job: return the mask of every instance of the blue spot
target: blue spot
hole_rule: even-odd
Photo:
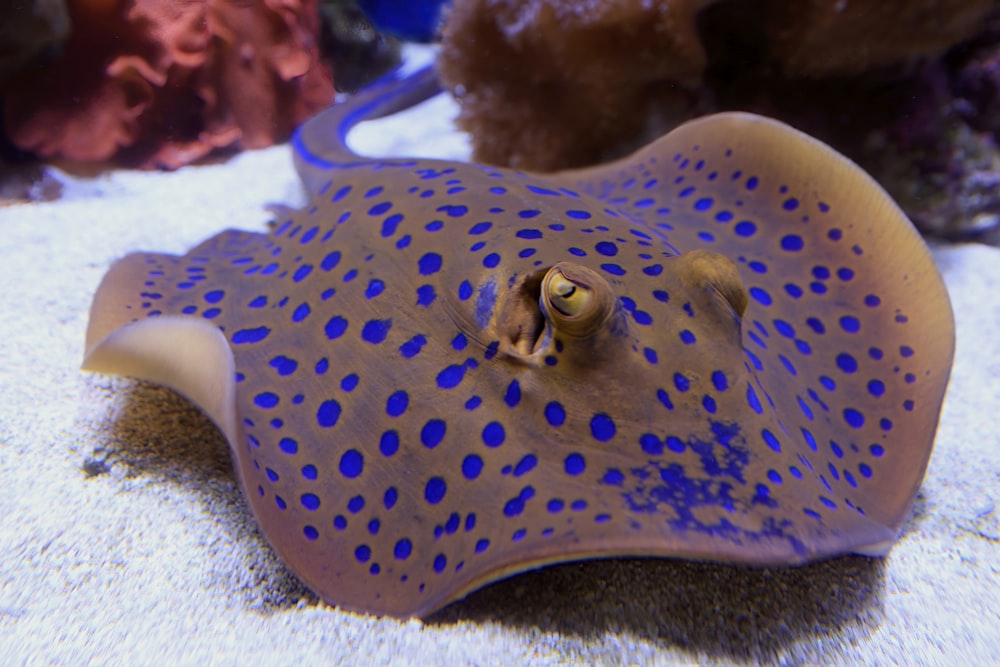
[[[687,345],[690,345],[696,343],[696,337],[690,330],[684,330],[680,332],[680,337],[681,341]]]
[[[580,453],[572,453],[567,456],[564,462],[564,467],[566,474],[573,476],[579,475],[583,473],[586,467],[585,459]]]
[[[466,401],[465,406],[466,410],[472,411],[479,407],[482,403],[482,399],[478,396],[474,396]]]
[[[251,308],[259,308],[263,307],[267,305],[267,296],[261,295],[256,297],[246,305]]]
[[[802,237],[795,234],[789,234],[781,238],[781,249],[787,252],[797,252],[802,249],[805,244],[802,241]]]
[[[709,198],[701,198],[695,202],[694,207],[695,211],[705,211],[710,210],[714,203],[713,199]]]
[[[762,406],[752,386],[748,382],[747,399],[748,405],[758,414],[762,414]]]
[[[657,390],[657,397],[660,402],[669,410],[673,410],[674,406],[671,401],[669,395],[663,388]]]
[[[654,277],[662,274],[663,270],[663,266],[659,264],[647,266],[642,269],[644,274],[650,276]]]
[[[856,372],[858,368],[858,364],[854,357],[847,353],[840,353],[836,358],[836,363],[839,369],[845,373],[852,374]]]
[[[603,241],[596,244],[595,249],[601,255],[612,257],[618,254],[618,247],[612,242]]]
[[[501,258],[499,254],[495,253],[490,253],[485,257],[483,261],[483,265],[487,268],[495,268],[499,263]]]
[[[868,391],[872,396],[877,397],[881,397],[885,392],[885,386],[883,382],[877,379],[873,379],[867,384]]]
[[[380,452],[386,457],[390,457],[398,451],[400,442],[398,434],[395,430],[383,432],[380,438],[380,444],[379,442]]]
[[[904,358],[908,358],[914,356],[914,351],[911,347],[904,345],[899,347],[900,355]]]
[[[784,201],[782,205],[783,209],[787,211],[791,211],[795,210],[799,207],[799,203],[797,199],[793,198],[789,198]]]
[[[288,438],[282,438],[278,444],[280,450],[286,454],[293,455],[298,452],[298,443],[294,439]]]
[[[293,276],[293,281],[297,283],[305,279],[311,272],[313,267],[307,264],[299,267],[295,272]]]
[[[618,264],[610,263],[606,263],[600,265],[603,270],[613,275],[617,276],[621,276],[626,274],[626,270]]]
[[[540,211],[535,209],[529,209],[525,210],[518,211],[518,217],[522,219],[530,219],[536,217],[540,215]]]
[[[269,365],[276,369],[277,373],[282,376],[290,375],[296,371],[298,363],[294,360],[284,356],[277,356],[270,360]]]
[[[311,541],[318,539],[319,534],[317,529],[315,527],[310,525],[306,525],[303,529],[303,533],[305,537]]]
[[[844,316],[840,318],[841,328],[846,332],[851,333],[855,333],[859,331],[860,327],[860,322],[856,317],[850,316]]]
[[[484,552],[488,548],[490,543],[489,540],[484,538],[477,541],[475,548],[475,552],[478,554]]]
[[[442,265],[442,257],[436,253],[427,253],[418,260],[419,271],[421,275],[431,275],[439,271]]]
[[[759,183],[757,176],[753,176],[748,178],[745,184],[746,189],[751,191],[756,189]]]
[[[348,321],[343,317],[338,315],[331,318],[325,326],[325,333],[328,339],[333,340],[342,336],[345,332],[348,326]]]
[[[781,452],[781,445],[777,438],[767,429],[762,429],[762,435],[766,443],[773,451],[777,452]]]
[[[444,205],[436,209],[438,212],[442,212],[451,217],[461,217],[468,213],[468,207],[461,205]]]
[[[255,343],[265,339],[269,335],[270,331],[269,327],[262,326],[256,328],[239,330],[234,333],[232,339],[233,344],[242,344]]]
[[[436,298],[436,293],[434,287],[430,284],[421,286],[417,290],[417,305],[427,307],[433,303]]]
[[[347,508],[350,513],[356,514],[363,509],[365,505],[365,501],[363,496],[358,495],[351,498],[348,502]]]
[[[663,443],[655,434],[647,433],[640,436],[639,441],[640,445],[644,452],[651,455],[656,456],[662,455],[663,451]]]
[[[275,394],[271,392],[262,392],[254,397],[254,402],[258,407],[266,409],[274,408],[279,402],[279,397]]]
[[[297,307],[293,313],[292,317],[292,321],[296,323],[300,322],[306,318],[311,313],[311,309],[307,303],[302,303]]]
[[[364,462],[363,455],[355,449],[349,449],[342,455],[339,466],[340,471],[343,476],[349,478],[355,478],[362,474]]]
[[[494,421],[487,424],[482,431],[482,440],[485,445],[492,448],[500,446],[505,441],[505,431],[502,425],[498,421]]]
[[[313,511],[318,509],[320,505],[320,501],[319,497],[311,493],[305,493],[300,498],[301,503],[306,510]]]
[[[546,506],[548,512],[555,514],[560,512],[564,509],[565,505],[564,501],[555,497],[554,499],[549,500]]]
[[[675,373],[673,378],[675,386],[679,392],[685,392],[689,390],[690,386],[690,382],[687,377],[680,373]]]
[[[385,283],[379,279],[372,279],[365,291],[365,296],[367,299],[371,299],[381,294],[385,288]]]
[[[418,334],[399,347],[400,352],[404,357],[409,359],[419,354],[422,348],[427,342],[425,336]]]
[[[521,391],[519,383],[515,378],[510,384],[507,389],[504,400],[508,407],[513,408],[517,406],[521,399]]]
[[[386,411],[387,415],[394,418],[403,414],[406,410],[408,406],[408,402],[409,398],[407,392],[403,390],[398,390],[390,395],[386,403]]]
[[[471,480],[477,479],[483,469],[483,460],[477,455],[471,454],[466,456],[462,464],[462,473],[465,478]]]
[[[644,355],[646,359],[649,363],[654,365],[658,363],[658,356],[655,350],[647,347],[648,348],[644,348]]]
[[[772,298],[768,292],[761,288],[757,287],[751,287],[749,290],[750,295],[763,306],[770,306],[773,302]]]
[[[669,302],[669,296],[667,292],[662,290],[654,290],[652,294],[653,294],[654,298],[661,302],[665,303]]]
[[[716,401],[710,395],[705,395],[702,400],[702,404],[704,409],[711,414],[715,414],[717,409]]]
[[[772,469],[767,472],[768,480],[774,484],[779,485],[783,483],[781,476],[777,471]]]
[[[526,228],[527,229],[522,229],[516,232],[515,237],[523,239],[540,239],[543,235],[541,231],[536,229]]]
[[[551,426],[558,427],[564,423],[566,418],[566,412],[562,405],[559,402],[553,401],[546,404],[544,411],[546,419]]]
[[[339,263],[341,258],[341,253],[338,251],[334,251],[325,256],[320,265],[324,271],[329,271],[336,267]]]
[[[398,540],[394,547],[394,557],[398,560],[406,560],[411,555],[412,549],[412,542],[408,539],[405,538]]]
[[[524,509],[524,500],[519,496],[507,501],[503,510],[504,515],[508,517],[514,517],[520,515]]]
[[[204,294],[204,298],[207,303],[213,304],[217,303],[223,299],[225,294],[223,290],[212,290]],[[158,294],[156,298],[160,298]]]
[[[399,225],[404,219],[403,215],[399,214],[394,214],[385,218],[382,223],[381,234],[384,237],[390,237],[396,233]]]
[[[458,293],[460,300],[464,301],[469,299],[473,293],[473,289],[470,283],[465,279],[460,285]]]
[[[567,210],[566,213],[567,217],[580,220],[584,220],[589,219],[592,217],[590,213],[586,211],[580,210]]]
[[[862,428],[865,422],[864,415],[859,411],[853,408],[845,408],[843,414],[845,421],[853,428],[858,429]]]
[[[536,467],[537,463],[537,457],[532,454],[528,454],[521,459],[514,468],[513,473],[513,477],[520,477]]]
[[[369,546],[365,545],[359,545],[355,550],[355,559],[361,563],[366,563],[370,559],[371,555],[371,550]]]
[[[362,339],[371,344],[379,344],[383,342],[391,329],[392,323],[391,319],[383,320],[370,320],[363,326]]]
[[[331,399],[323,402],[317,412],[317,421],[319,425],[324,428],[329,428],[334,426],[337,422],[341,413],[341,407],[337,401]]]
[[[425,487],[425,500],[432,505],[440,503],[443,499],[447,490],[447,486],[443,478],[437,477],[432,477],[427,483]]]
[[[437,377],[437,384],[440,389],[451,389],[457,386],[463,381],[466,365],[451,365],[440,372]]]
[[[734,226],[734,231],[738,236],[745,237],[750,237],[754,235],[757,229],[755,224],[750,221],[741,221]]]
[[[597,441],[606,442],[610,440],[615,436],[616,430],[616,426],[611,417],[604,413],[597,413],[592,418],[590,425],[592,435]]]
[[[716,390],[722,392],[727,390],[728,386],[728,382],[725,373],[721,371],[714,371],[712,374],[712,382]]]
[[[571,247],[567,249],[569,253],[575,256],[581,257],[586,256],[587,253],[581,249],[575,247]]]
[[[492,227],[492,223],[487,221],[477,223],[470,228],[468,233],[471,235],[482,235]]]
[[[445,435],[447,428],[446,422],[440,419],[434,418],[426,422],[421,431],[421,441],[423,445],[429,449],[432,449],[439,445]]]

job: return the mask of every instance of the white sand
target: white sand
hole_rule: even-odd
[[[90,298],[112,260],[140,248],[179,253],[228,226],[262,230],[265,202],[296,203],[301,196],[286,146],[239,156],[227,164],[151,174],[121,172],[72,185],[61,202],[0,208],[0,536],[0,664],[437,664],[722,664],[746,661],[785,664],[988,664],[1000,659],[1000,335],[1000,250],[974,245],[939,248],[934,252],[954,300],[958,326],[957,358],[934,455],[911,521],[902,540],[885,560],[847,558],[794,570],[749,571],[741,568],[656,560],[604,561],[563,566],[516,577],[468,597],[426,622],[401,623],[344,613],[320,604],[278,561],[260,536],[235,484],[223,438],[199,413],[167,390],[78,371]],[[362,151],[464,156],[468,149],[449,124],[455,108],[441,98],[400,119],[361,128],[351,140]]]

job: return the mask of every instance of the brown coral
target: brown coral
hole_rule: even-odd
[[[739,87],[765,73],[779,73],[787,77],[848,75],[937,53],[975,34],[997,0],[742,0],[731,2],[712,0],[456,0],[446,26],[441,63],[442,77],[463,105],[458,123],[472,134],[475,157],[482,161],[539,170],[551,170],[597,162],[622,153],[648,138],[643,130],[663,131],[678,120],[715,108],[719,82]],[[712,85],[698,85],[707,70],[715,74]]]
[[[697,82],[705,65],[705,54],[696,34],[695,15],[712,0],[651,3],[643,0],[587,1],[539,0],[535,1],[457,0],[447,20],[444,47],[438,62],[443,80],[457,91],[463,107],[460,123],[473,134],[476,160],[542,170],[599,160],[603,148],[629,139],[640,132],[653,99],[685,95],[678,83]]]
[[[320,63],[315,37],[319,30],[316,0],[262,0],[250,3],[233,0],[71,0],[73,31],[61,57],[21,72],[7,87],[3,120],[13,143],[45,157],[57,157],[77,161],[103,161],[115,156],[139,166],[174,168],[199,158],[217,148],[261,147],[287,138],[294,126],[333,100],[332,76]]]

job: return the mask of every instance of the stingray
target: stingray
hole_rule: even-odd
[[[84,369],[148,379],[179,391],[211,417],[227,438],[244,494],[265,536],[291,570],[325,600],[344,609],[398,617],[424,616],[490,582],[554,562],[618,556],[659,556],[769,566],[794,565],[846,554],[884,555],[897,540],[928,463],[953,356],[954,323],[947,293],[926,246],[904,214],[870,177],[829,147],[779,122],[746,113],[722,113],[684,124],[624,160],[546,176],[448,160],[359,157],[343,141],[352,124],[410,106],[438,92],[436,74],[427,70],[389,79],[305,123],[293,141],[297,167],[313,198],[305,211],[283,213],[270,233],[225,230],[182,256],[139,252],[117,261],[105,276],[91,306]]]

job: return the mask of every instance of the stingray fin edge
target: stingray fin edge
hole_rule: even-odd
[[[232,352],[224,335],[217,327],[198,318],[183,316],[160,316],[134,322],[116,329],[88,347],[81,368],[86,371],[127,376],[148,381],[171,388],[189,399],[205,412],[223,432],[231,446],[235,446],[238,431],[235,401],[235,366]]]

